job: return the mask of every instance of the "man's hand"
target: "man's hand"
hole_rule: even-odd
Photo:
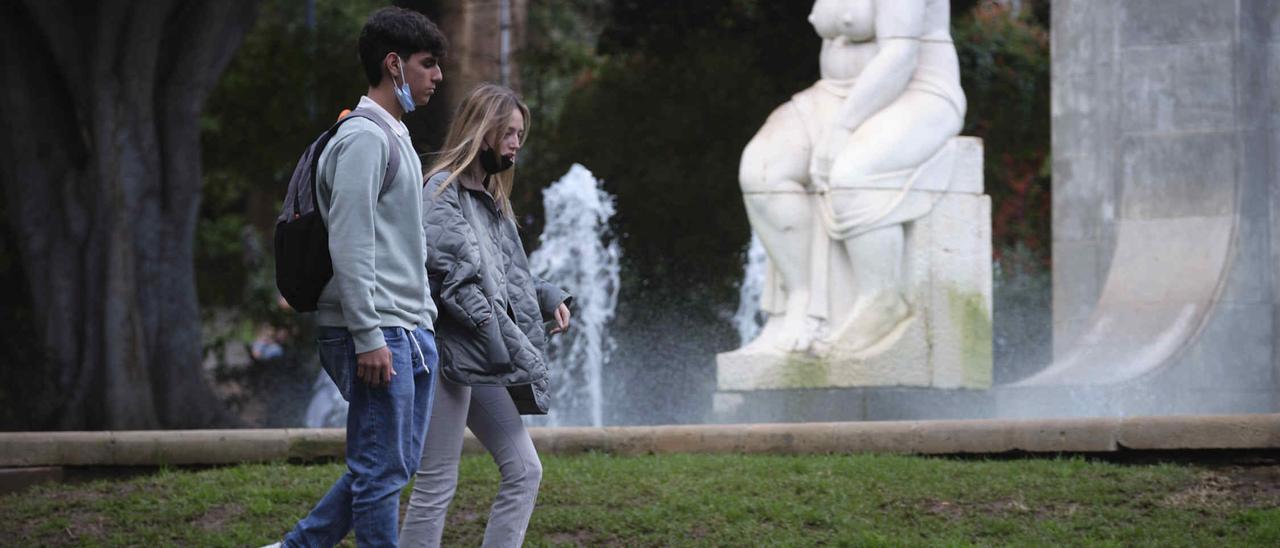
[[[567,304],[561,303],[554,313],[557,326],[550,330],[550,334],[554,335],[555,334],[562,333],[568,330],[571,314]]]
[[[389,384],[392,376],[396,374],[392,366],[392,356],[387,345],[377,349],[357,355],[357,377],[367,384],[373,387],[382,387]]]

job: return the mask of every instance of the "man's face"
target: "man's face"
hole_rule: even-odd
[[[442,71],[438,60],[434,55],[428,52],[419,52],[411,55],[405,61],[403,65],[405,81],[408,83],[414,103],[419,106],[427,105],[437,86],[443,79]]]

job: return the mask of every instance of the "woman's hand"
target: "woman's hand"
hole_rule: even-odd
[[[554,335],[560,333],[566,332],[569,328],[569,323],[571,316],[570,310],[566,304],[561,303],[554,313],[557,326],[550,330],[550,334]]]

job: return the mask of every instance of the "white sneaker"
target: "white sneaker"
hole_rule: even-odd
[[[278,542],[267,545],[260,547],[262,548],[280,548],[283,546],[281,542]]]

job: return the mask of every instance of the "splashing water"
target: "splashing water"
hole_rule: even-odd
[[[758,335],[764,323],[764,316],[761,310],[761,298],[765,283],[766,253],[758,237],[753,231],[744,263],[744,272],[741,284],[738,307],[732,318],[732,322],[738,333],[741,345],[746,345]]]
[[[608,224],[615,211],[614,198],[603,190],[599,181],[583,166],[574,163],[567,174],[543,192],[546,221],[539,247],[529,258],[535,275],[574,294],[572,324],[568,332],[551,337],[548,350],[552,389],[551,412],[546,418],[533,418],[530,422],[549,426],[580,425],[603,426],[603,369],[616,345],[605,329],[615,313],[620,282],[620,247],[611,237]]]

